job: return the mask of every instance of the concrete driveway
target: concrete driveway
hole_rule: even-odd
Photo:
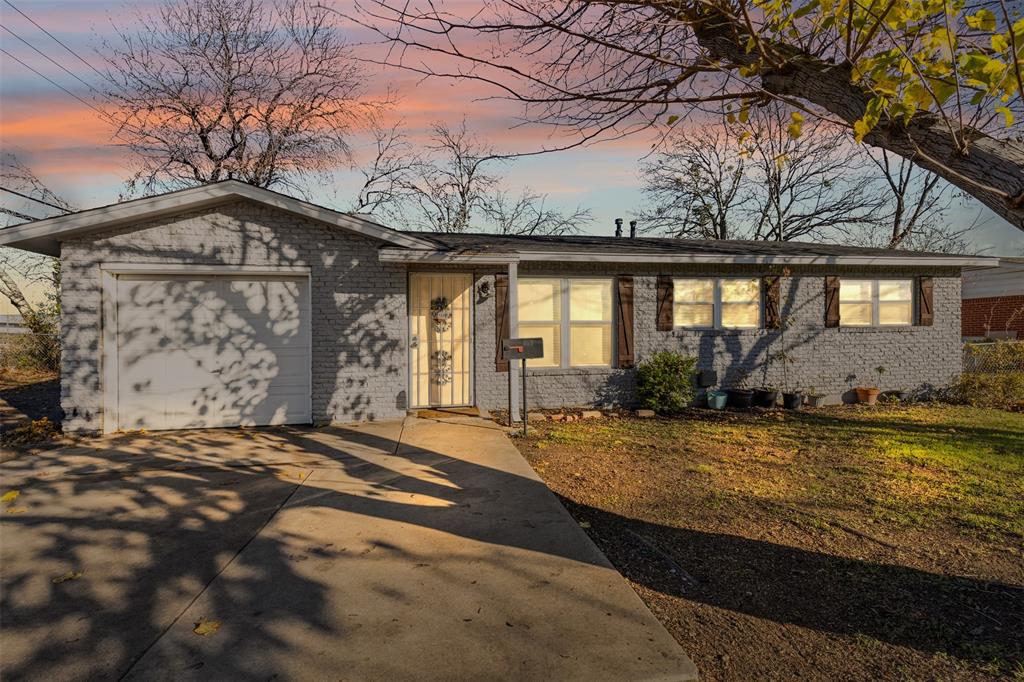
[[[381,680],[555,679],[678,680],[696,677],[690,661],[494,424],[470,417],[443,422],[411,419],[401,422],[315,429],[230,430],[127,435],[14,459],[1,466],[3,493],[18,490],[17,499],[3,501],[0,529],[0,651],[2,679],[256,679]]]

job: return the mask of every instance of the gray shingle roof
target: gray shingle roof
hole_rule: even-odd
[[[861,256],[921,258],[948,257],[952,254],[815,243],[736,240],[699,240],[641,237],[637,238],[583,235],[551,236],[512,236],[474,233],[446,234],[419,232],[407,232],[417,237],[438,243],[438,249],[460,253],[487,254],[503,254],[525,252],[594,254],[614,252],[625,255],[681,255],[766,256],[804,256],[827,257]]]

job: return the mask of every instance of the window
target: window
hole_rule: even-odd
[[[911,280],[857,280],[841,279],[840,284],[840,326],[860,327],[871,326],[905,326],[913,324],[913,288]]]
[[[545,357],[528,362],[532,367],[584,367],[591,366],[610,367],[612,362],[612,279],[588,279],[522,278],[518,285],[519,333],[520,337],[540,337],[543,341]]]
[[[760,326],[761,315],[760,282],[759,278],[708,278],[704,279],[675,279],[673,283],[673,312],[674,326],[686,328],[756,328]]]

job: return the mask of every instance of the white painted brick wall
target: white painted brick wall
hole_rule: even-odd
[[[101,283],[99,265],[104,262],[161,263],[184,262],[209,265],[310,266],[312,273],[313,416],[316,421],[353,421],[390,418],[405,415],[406,275],[405,266],[381,263],[377,257],[378,242],[244,201],[176,217],[119,229],[96,237],[66,241],[62,246],[62,334],[63,340],[61,400],[67,431],[94,431],[102,428],[101,359]]]
[[[405,414],[407,378],[406,266],[378,262],[376,242],[256,204],[240,202],[122,229],[86,239],[72,239],[62,244],[63,292],[62,404],[67,431],[96,430],[102,428],[101,361],[101,289],[99,265],[104,262],[225,264],[236,265],[303,265],[312,268],[313,416],[316,421],[353,421],[399,417]],[[960,369],[960,275],[958,270],[889,269],[882,272],[832,267],[793,268],[793,277],[783,278],[782,295],[786,314],[794,318],[786,341],[797,361],[790,366],[792,387],[814,387],[837,398],[855,384],[875,383],[874,366],[886,366],[882,389],[914,389],[945,385]],[[766,275],[753,265],[733,267],[522,263],[519,275],[633,275],[635,279],[635,342],[638,362],[664,348],[698,356],[700,367],[717,369],[723,386],[732,385],[741,371],[749,372],[751,385],[783,383],[780,363],[765,365],[765,358],[779,353],[779,331],[658,332],[655,327],[657,275]],[[904,329],[824,329],[824,275],[935,276],[935,326]],[[630,370],[531,370],[528,389],[532,406],[551,407],[634,403],[634,372]],[[493,279],[500,266],[468,268],[452,266],[443,269],[475,272],[475,398],[479,406],[493,410],[507,405],[507,374],[495,372],[495,313]],[[478,293],[487,281],[492,295],[484,299]]]

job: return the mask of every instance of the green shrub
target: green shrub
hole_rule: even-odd
[[[979,372],[965,372],[949,387],[949,396],[952,401],[976,407],[992,407],[1006,409],[1021,409],[1024,405],[1024,371],[1010,371],[985,373]]]
[[[664,351],[656,353],[639,365],[637,372],[637,392],[640,403],[643,408],[654,410],[660,414],[674,414],[680,412],[691,403],[694,394],[693,375],[696,364],[696,358],[688,357],[676,352]]]

